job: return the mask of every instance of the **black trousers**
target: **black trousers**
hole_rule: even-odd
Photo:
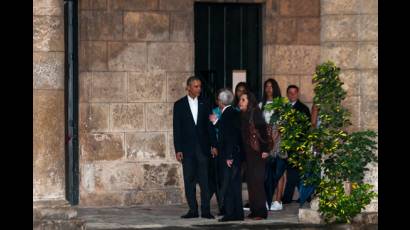
[[[286,203],[290,203],[292,202],[295,186],[298,188],[299,188],[300,178],[300,173],[299,169],[295,168],[288,164],[287,171],[287,180],[285,188],[283,197],[282,202],[286,204]]]
[[[225,212],[224,217],[231,219],[239,220],[244,218],[244,215],[242,201],[242,186],[241,171],[240,162],[238,162],[233,164],[230,169],[225,163],[224,172],[224,177],[223,175],[224,181],[222,191],[224,197],[223,201],[223,205]]]
[[[223,201],[222,186],[224,178],[224,166],[220,156],[218,156],[214,158],[210,158],[209,165],[209,183],[210,199],[212,199],[212,196],[215,194],[217,201],[220,214],[224,212],[223,203]]]
[[[194,213],[198,213],[198,206],[196,198],[196,183],[199,183],[201,195],[201,213],[202,215],[210,213],[210,197],[208,175],[210,154],[203,154],[199,144],[196,146],[196,150],[192,157],[183,157],[182,163],[183,167],[183,173],[185,189],[185,195],[189,206],[190,212]]]

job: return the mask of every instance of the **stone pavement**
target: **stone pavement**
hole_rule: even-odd
[[[377,225],[368,225],[364,226],[350,225],[325,225],[303,224],[298,222],[298,204],[294,203],[285,206],[283,211],[270,212],[267,220],[256,221],[248,219],[240,221],[220,223],[215,219],[212,220],[199,218],[189,219],[182,219],[179,217],[187,212],[186,205],[149,206],[119,207],[103,207],[99,208],[91,207],[77,207],[78,213],[78,217],[86,221],[86,229],[180,229],[237,229],[256,229],[260,230],[265,229],[354,229],[378,229]],[[212,209],[213,214],[217,213],[215,205]],[[245,215],[249,214],[246,210]]]

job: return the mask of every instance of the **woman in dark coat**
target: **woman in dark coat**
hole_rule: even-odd
[[[268,152],[270,151],[267,140],[268,137],[267,132],[267,125],[258,106],[258,102],[253,94],[251,92],[244,94],[240,97],[239,106],[241,113],[241,124],[243,147],[246,157],[246,161],[247,173],[246,178],[248,190],[250,206],[250,210],[251,212],[248,217],[256,220],[265,219],[267,218],[266,197],[264,186],[264,182],[266,158],[269,156]],[[255,127],[259,135],[253,135],[252,127]],[[258,146],[251,143],[259,142],[259,150],[254,148]]]

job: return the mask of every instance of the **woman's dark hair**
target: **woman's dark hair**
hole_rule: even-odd
[[[236,96],[238,95],[236,94],[239,87],[244,87],[246,92],[245,93],[251,92],[250,91],[248,85],[244,82],[240,82],[236,85],[234,93],[235,98],[234,96],[234,106],[238,106],[239,100],[240,99]]]
[[[267,101],[267,97],[266,92],[265,90],[268,83],[270,82],[272,86],[273,92],[273,99],[278,98],[276,97],[281,97],[281,93],[280,88],[276,80],[271,78],[268,78],[264,83],[264,89],[263,94],[262,105],[261,110],[263,111]]]
[[[257,127],[261,125],[266,124],[266,123],[262,115],[262,111],[260,109],[258,105],[258,102],[254,94],[250,92],[242,94],[245,95],[247,95],[248,101],[248,106],[247,111],[242,113],[243,114],[242,118],[244,122],[248,122],[253,121]]]

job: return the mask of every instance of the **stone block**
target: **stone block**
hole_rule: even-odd
[[[64,52],[33,52],[33,89],[64,89]]]
[[[364,70],[360,72],[360,79],[361,93],[363,97],[367,100],[376,101],[378,100],[378,73],[377,69],[373,69],[375,70]]]
[[[124,12],[124,40],[133,41],[165,41],[169,40],[169,16],[167,13],[145,12]]]
[[[147,103],[146,106],[146,130],[149,131],[172,131],[173,127],[172,128],[173,104],[171,103]]]
[[[300,224],[301,223],[319,224],[323,224],[324,222],[324,221],[319,212],[314,210],[303,208],[299,208],[298,216]]]
[[[378,39],[378,15],[359,15],[359,28],[358,37],[360,41],[377,41]]]
[[[80,41],[79,50],[79,70],[82,71],[92,71],[90,70],[99,71],[106,71],[108,67],[107,62],[107,43],[102,41],[95,41],[91,42],[85,41]]]
[[[295,18],[280,18],[282,19],[278,19],[277,23],[276,42],[278,44],[294,44],[296,41],[297,37],[297,19]]]
[[[192,73],[184,72],[167,72],[167,102],[174,102],[186,95],[186,81],[191,74],[192,76]]]
[[[265,17],[263,22],[264,26],[263,33],[264,33],[263,42],[265,44],[273,44],[276,42],[277,30],[277,20],[273,17]]]
[[[319,16],[320,14],[320,0],[280,0],[279,7],[279,11],[280,15],[285,16]]]
[[[173,134],[172,132],[168,132],[168,154],[170,161],[170,162],[175,163],[179,162],[176,160],[175,153],[174,143]]]
[[[64,51],[64,22],[62,17],[58,16],[33,16],[33,51]]]
[[[378,0],[360,0],[360,13],[365,14],[378,14]]]
[[[358,96],[360,93],[360,72],[356,70],[341,70],[340,75],[339,74],[340,80],[344,83],[342,86],[343,89],[346,90],[347,94],[347,96]]]
[[[321,31],[322,29],[321,38],[322,41],[355,41],[358,39],[359,21],[359,17],[356,15],[327,15],[321,17]]]
[[[194,48],[192,43],[173,42],[175,43],[150,43],[148,46],[148,64],[150,68],[155,69],[159,69],[171,71],[193,71],[193,50]]]
[[[79,102],[89,102],[89,101],[91,97],[92,76],[92,73],[90,72],[80,72],[79,77]]]
[[[62,16],[64,13],[63,1],[57,0],[35,0],[37,1],[33,1],[33,15],[41,15],[58,16]]]
[[[145,130],[144,115],[144,103],[138,103],[118,104],[116,103],[111,105],[110,112],[111,121],[110,122],[111,126],[111,130],[116,131],[141,131]]]
[[[127,77],[125,72],[94,72],[92,78],[92,89],[91,102],[125,102],[127,97],[126,91]]]
[[[277,16],[279,12],[279,0],[267,0],[264,2],[266,2],[264,6],[265,6],[265,15],[268,17]]]
[[[302,45],[320,45],[320,30],[321,26],[319,17],[314,17],[310,18],[303,18],[297,19],[297,36],[296,43]]]
[[[314,84],[312,84],[312,75],[308,76],[300,76],[300,100],[304,103],[309,103],[313,102],[314,92]],[[308,108],[311,109],[311,107]]]
[[[85,193],[80,191],[80,195],[79,204],[82,206],[93,206],[106,207],[119,206],[123,205],[124,196],[122,193],[116,192],[93,193]]]
[[[80,1],[79,2],[79,6],[81,10],[105,10],[107,7],[107,0],[82,0]]]
[[[163,205],[167,203],[167,192],[164,190],[145,190],[141,191],[131,191],[125,194],[124,199],[124,204],[127,205],[131,206],[136,205]]]
[[[158,0],[108,0],[108,5],[109,9],[114,10],[137,11],[144,11],[157,10],[158,8]]]
[[[367,43],[363,43],[359,45],[358,52],[358,68],[367,69],[371,69],[378,68],[378,44],[374,42],[371,42]]]
[[[336,14],[358,14],[360,10],[360,1],[362,0],[336,0],[338,1],[332,0],[322,0],[321,3],[321,14],[323,15]]]
[[[82,131],[89,132],[101,132],[108,131],[109,129],[109,104],[99,103],[87,104],[89,103],[80,103],[79,107],[80,111],[79,122],[79,126]]]
[[[88,40],[113,41],[122,39],[123,25],[123,19],[121,11],[102,11],[100,10],[86,11],[85,10],[80,12],[80,40]]]
[[[144,184],[144,188],[154,189],[158,189],[168,187],[176,187],[180,186],[180,177],[181,177],[179,168],[182,166],[179,164],[166,164],[162,163],[158,165],[150,164],[144,164],[143,167],[144,171],[143,178]]]
[[[352,97],[348,97],[343,101],[342,102],[342,106],[348,110],[351,114],[350,118],[350,122],[353,124],[351,126],[347,127],[347,131],[351,132],[356,131],[358,131],[360,128],[360,97],[358,96],[350,96]]]
[[[274,57],[271,63],[270,63],[273,67],[275,74],[304,74],[310,75],[314,73],[317,64],[319,64],[320,52],[320,46],[291,46],[279,45],[275,46]]]
[[[120,159],[122,159],[124,155],[124,133],[97,133],[95,134],[87,134],[84,138],[80,139],[80,146],[81,158],[82,162],[95,161],[102,161],[100,160],[110,161]]]
[[[166,100],[166,76],[165,72],[158,72],[153,71],[149,72],[132,72],[128,73],[128,102],[157,102]]]
[[[193,42],[194,40],[194,16],[192,12],[172,12],[170,17],[170,40],[173,41],[180,41]]]
[[[147,44],[142,42],[138,43],[132,43],[112,42],[108,42],[108,62],[109,70],[116,71],[138,71],[142,72],[146,69],[147,61]]]
[[[193,0],[159,0],[159,2],[160,10],[173,11],[193,11]]]
[[[351,42],[332,42],[330,43],[326,43],[322,44],[321,49],[321,63],[329,60],[333,61],[336,65],[342,69],[354,69],[357,67],[358,53],[358,47],[357,43]]]
[[[33,200],[65,198],[65,152],[64,147],[65,143],[64,132],[64,94],[63,90],[34,90],[33,93]]]
[[[151,160],[155,160],[162,159],[166,158],[166,133],[160,133],[156,132],[154,133],[127,133],[125,136],[126,150],[126,158],[130,160],[144,161]]]
[[[361,128],[366,130],[367,129],[374,130],[374,131],[378,130],[378,101],[373,101],[366,99],[362,99],[361,108],[360,114]]]

